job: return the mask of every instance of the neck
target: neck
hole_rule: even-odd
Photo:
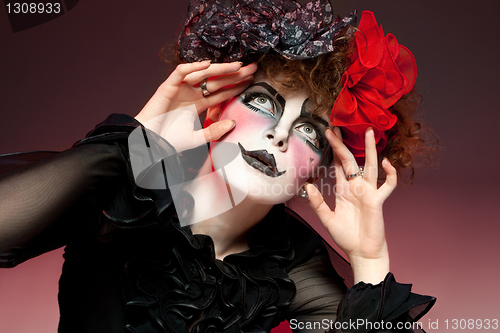
[[[246,197],[239,203],[235,205],[233,198],[239,194],[232,192],[229,187],[217,173],[213,172],[210,158],[208,158],[201,170],[200,175],[192,182],[184,188],[193,196],[195,203],[192,214],[186,219],[185,223],[190,225],[191,229],[194,234],[204,234],[209,236],[213,239],[215,247],[216,258],[221,260],[227,255],[244,251],[248,249],[247,233],[261,221],[271,209],[274,205],[258,203],[251,199]]]

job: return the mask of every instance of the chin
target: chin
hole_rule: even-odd
[[[227,165],[222,169],[216,170],[220,178],[224,179],[230,190],[236,204],[245,199],[259,204],[274,205],[286,202],[294,197],[300,187],[297,180],[292,180],[284,176],[273,178],[253,168],[245,163],[239,163],[235,162],[236,163]]]
[[[272,177],[257,169],[248,164],[235,144],[218,142],[216,145],[212,146],[211,153],[213,166],[219,177],[226,183],[236,205],[244,200],[249,200],[260,204],[273,205],[283,203],[294,197],[305,181],[295,177],[292,171],[283,173],[282,175],[276,177]]]
[[[259,196],[253,197],[249,194],[248,199],[258,204],[267,205],[274,205],[281,204],[285,203],[295,197],[295,195],[287,197],[283,197],[265,196]]]
[[[295,196],[299,188],[297,184],[293,181],[290,182],[286,179],[273,181],[274,179],[266,182],[262,181],[258,181],[250,182],[248,186],[249,188],[249,197],[255,201],[260,203],[271,204],[278,204],[283,203],[289,200]]]

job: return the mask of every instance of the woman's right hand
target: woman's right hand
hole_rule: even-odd
[[[243,67],[241,62],[237,62],[217,64],[212,64],[208,61],[180,64],[160,86],[152,97],[135,118],[149,128],[148,124],[156,123],[154,119],[168,112],[194,105],[198,114],[209,108],[217,105],[244,91],[253,81],[253,74],[257,69],[257,65],[253,64]],[[203,130],[206,142],[216,140],[234,127],[234,122],[230,120],[225,120],[214,124]],[[199,84],[208,77],[206,88],[211,93],[205,97]],[[166,134],[163,130],[158,134]]]

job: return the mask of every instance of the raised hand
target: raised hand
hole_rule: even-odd
[[[218,64],[212,64],[208,61],[180,64],[160,86],[145,106],[135,118],[157,133],[158,122],[153,119],[168,112],[194,105],[198,114],[207,109],[217,105],[244,91],[253,81],[253,74],[257,69],[257,65],[253,64],[243,67],[241,62]],[[235,126],[231,120],[226,120],[214,123],[203,131],[206,141],[216,140]],[[206,79],[206,89],[209,93],[204,93],[200,86]]]
[[[340,131],[337,127],[334,132],[328,129],[325,134],[334,151],[334,162],[336,178],[335,205],[335,211],[331,210],[316,187],[309,183],[306,188],[311,205],[336,244],[347,254],[353,270],[355,283],[362,281],[369,283],[376,284],[383,280],[385,276],[389,271],[389,256],[385,236],[382,205],[397,185],[397,172],[387,159],[383,159],[382,166],[387,175],[385,183],[377,189],[378,167],[374,133],[371,128],[366,131],[365,142],[365,164],[363,170],[358,166],[354,157],[342,141]]]

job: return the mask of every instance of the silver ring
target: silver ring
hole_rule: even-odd
[[[205,78],[200,84],[200,85],[202,92],[203,97],[206,97],[210,95],[210,91],[208,91],[207,86],[207,84],[208,78]]]
[[[359,167],[359,171],[356,173],[346,176],[347,180],[349,181],[359,176],[361,176],[363,179],[364,173],[364,169],[363,167]]]

